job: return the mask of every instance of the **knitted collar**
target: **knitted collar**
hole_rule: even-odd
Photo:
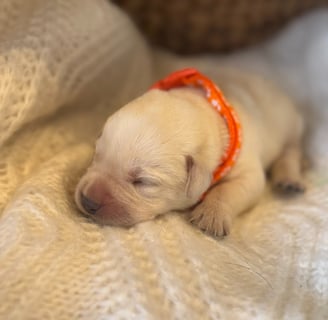
[[[232,106],[228,103],[220,89],[212,81],[197,70],[193,68],[186,68],[188,69],[179,70],[168,75],[168,76],[154,84],[150,89],[156,89],[167,90],[179,87],[186,86],[200,87],[204,90],[208,101],[224,120],[226,124],[229,134],[229,141],[228,146],[219,162],[219,164],[213,174],[211,187],[215,184],[229,172],[236,162],[241,146],[242,141],[241,136],[241,128],[239,120]]]

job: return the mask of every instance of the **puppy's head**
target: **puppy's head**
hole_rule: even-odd
[[[211,173],[203,162],[200,155],[202,142],[201,131],[197,124],[199,115],[191,110],[190,102],[171,93],[157,90],[152,90],[124,107],[108,119],[101,135],[96,144],[94,159],[91,165],[80,181],[76,189],[75,199],[78,206],[83,212],[91,216],[100,223],[121,226],[129,226],[139,222],[151,219],[168,211],[184,209],[193,205],[198,201],[211,182]]]

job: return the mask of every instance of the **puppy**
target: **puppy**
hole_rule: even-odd
[[[217,236],[229,235],[233,218],[254,205],[259,198],[265,186],[265,174],[269,169],[274,188],[282,192],[290,194],[304,191],[301,173],[303,120],[291,100],[273,85],[256,76],[229,69],[221,72],[220,78],[212,79],[222,90],[227,100],[232,105],[241,125],[241,134],[242,142],[239,154],[234,155],[235,161],[227,173],[218,181],[213,182],[213,174],[231,142],[226,120],[213,108],[202,88],[187,86],[178,86],[168,90],[152,89],[119,110],[108,119],[101,135],[96,144],[94,159],[76,188],[75,199],[80,210],[91,216],[99,223],[117,226],[130,226],[173,210],[177,211],[191,209],[190,221],[205,232]]]

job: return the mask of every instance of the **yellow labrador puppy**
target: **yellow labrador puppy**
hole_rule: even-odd
[[[100,223],[118,226],[130,226],[173,210],[191,209],[190,219],[193,224],[211,234],[220,236],[229,234],[233,218],[256,203],[265,187],[265,172],[270,169],[272,181],[275,188],[289,194],[301,192],[305,189],[301,177],[301,141],[303,130],[302,118],[291,101],[281,91],[271,84],[256,76],[242,73],[238,70],[226,70],[221,73],[220,79],[212,79],[218,85],[233,108],[241,127],[241,146],[239,154],[235,151],[233,163],[225,171],[219,181],[213,181],[213,175],[232,142],[226,119],[213,106],[208,98],[209,93],[206,88],[183,85],[174,86],[169,90],[153,89],[123,107],[108,119],[101,135],[96,144],[95,155],[92,163],[76,188],[75,200],[79,208]]]

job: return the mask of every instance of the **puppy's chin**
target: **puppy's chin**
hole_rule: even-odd
[[[105,206],[99,210],[96,215],[91,215],[87,213],[85,214],[93,220],[98,224],[101,225],[105,225],[117,227],[123,227],[128,228],[145,221],[151,220],[155,217],[154,216],[144,217],[134,217],[129,214],[120,215],[120,211],[113,211],[112,208],[109,212]]]
[[[138,222],[124,209],[121,206],[117,205],[113,205],[109,206],[105,205],[98,210],[96,214],[92,215],[88,214],[94,220],[99,224],[103,225],[107,225],[124,227],[128,227],[132,226]]]

